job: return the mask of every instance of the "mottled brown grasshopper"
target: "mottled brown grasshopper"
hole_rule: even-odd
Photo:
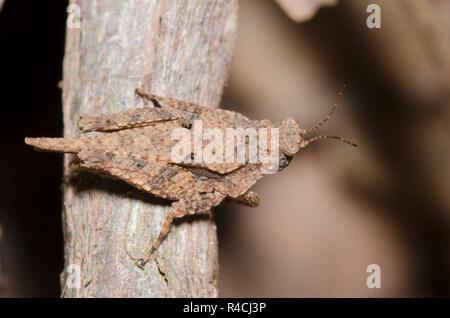
[[[200,213],[218,205],[226,198],[231,198],[248,206],[255,207],[259,204],[259,198],[257,194],[249,190],[264,173],[262,169],[268,164],[258,159],[252,162],[247,157],[242,162],[204,162],[197,160],[174,160],[172,152],[177,143],[173,136],[173,130],[181,128],[191,130],[195,121],[202,121],[202,130],[213,129],[224,134],[227,129],[278,129],[279,139],[275,147],[271,144],[268,148],[268,153],[277,154],[278,161],[275,173],[287,166],[295,154],[315,141],[326,138],[335,138],[352,145],[356,145],[340,137],[323,135],[305,139],[305,135],[315,131],[331,118],[342,95],[341,90],[329,115],[312,129],[301,129],[297,120],[292,116],[285,117],[277,126],[266,120],[251,120],[240,113],[219,109],[213,110],[194,104],[147,94],[137,88],[136,93],[144,99],[152,102],[152,107],[135,108],[112,114],[92,117],[81,115],[77,127],[84,133],[94,131],[105,133],[84,138],[25,138],[26,143],[40,150],[70,153],[75,154],[79,160],[78,165],[93,172],[121,179],[141,190],[166,199],[174,201],[158,237],[144,259],[139,260],[137,265],[142,269],[168,233],[174,218],[180,218],[186,215]],[[251,144],[249,136],[245,136],[245,153],[248,154]],[[195,154],[191,153],[189,159],[194,159]],[[232,146],[237,147],[237,142]]]

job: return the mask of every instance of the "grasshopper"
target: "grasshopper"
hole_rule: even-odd
[[[203,129],[214,128],[224,132],[227,128],[244,129],[279,128],[279,141],[276,148],[270,147],[269,152],[278,154],[278,164],[276,172],[283,170],[300,150],[321,139],[334,138],[355,146],[352,142],[337,136],[320,135],[307,139],[305,136],[315,131],[331,118],[335,111],[342,95],[341,90],[330,112],[321,122],[311,129],[302,129],[294,116],[287,116],[278,124],[273,124],[267,120],[252,120],[239,113],[221,109],[214,110],[195,104],[145,93],[138,88],[135,93],[145,100],[146,106],[94,117],[81,115],[77,125],[82,134],[94,131],[104,133],[84,138],[25,138],[25,143],[39,150],[76,154],[80,167],[101,175],[122,180],[141,190],[156,196],[173,201],[164,224],[155,242],[151,247],[145,257],[136,263],[142,269],[167,235],[174,219],[188,215],[202,213],[219,205],[226,197],[251,207],[256,207],[259,203],[259,195],[249,190],[263,175],[262,168],[265,164],[258,159],[253,163],[246,158],[243,162],[222,162],[176,161],[171,154],[176,142],[172,137],[173,130],[178,128],[191,129],[194,122],[200,120],[203,124]],[[249,143],[246,139],[245,146],[248,153]],[[148,101],[153,102],[151,107],[147,106]]]

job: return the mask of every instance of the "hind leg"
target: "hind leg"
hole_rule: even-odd
[[[182,199],[173,203],[172,207],[169,211],[165,221],[156,241],[150,249],[144,259],[140,259],[136,264],[139,268],[144,269],[145,265],[150,259],[155,250],[157,250],[167,235],[172,225],[174,218],[181,218],[189,214],[198,214],[218,205],[221,203],[225,196],[216,192],[209,193],[196,195],[187,199]]]
[[[135,108],[112,114],[89,117],[91,116],[81,115],[77,125],[82,133],[94,131],[106,132],[132,128],[146,126],[153,123],[158,122],[176,120],[180,118],[180,114],[176,114],[168,109],[144,107],[145,108]]]
[[[197,114],[200,114],[206,111],[212,111],[205,107],[195,104],[178,100],[171,98],[165,98],[155,95],[146,93],[140,89],[136,89],[135,92],[141,97],[151,101],[157,105],[172,108],[186,112]]]

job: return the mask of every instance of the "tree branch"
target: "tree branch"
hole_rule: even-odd
[[[133,92],[138,87],[149,92],[214,107],[218,106],[230,66],[237,25],[237,0],[198,1],[148,0],[125,1],[117,0],[81,0],[70,2],[81,6],[81,28],[67,28],[63,83],[64,137],[80,136],[76,124],[79,114],[95,115],[116,112],[133,107],[141,101]],[[61,275],[62,297],[217,297],[218,250],[215,225],[212,220],[205,218],[188,220],[175,225],[144,272],[135,266],[136,260],[143,257],[157,237],[169,207],[145,194],[123,196],[129,188],[122,183],[84,174],[76,174],[70,162],[72,157],[66,155],[63,218],[65,245],[65,269]],[[81,288],[69,288],[66,282],[70,276],[66,270],[70,264],[80,265]]]

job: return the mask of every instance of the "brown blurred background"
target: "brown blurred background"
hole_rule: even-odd
[[[295,1],[281,0],[284,10],[273,0],[240,0],[239,35],[228,86],[223,99],[223,107],[239,111],[252,118],[278,121],[287,114],[297,116],[303,128],[312,127],[327,114],[343,84],[348,84],[339,109],[333,118],[320,132],[347,137],[361,146],[357,149],[334,141],[321,141],[302,151],[282,173],[262,179],[253,189],[262,196],[261,206],[252,209],[227,203],[215,210],[220,246],[220,296],[255,297],[379,297],[450,296],[450,22],[450,2],[434,0],[397,1],[332,0],[316,1],[335,5],[321,8],[315,16]],[[62,121],[60,92],[56,85],[61,77],[67,2],[7,1],[0,14],[0,29],[2,84],[2,109],[0,175],[0,296],[59,296],[59,275],[63,264],[60,210],[61,194],[62,156],[35,152],[23,144],[23,136],[62,136]],[[369,289],[366,285],[366,266],[377,263],[381,268],[381,289]],[[381,29],[368,29],[366,8],[371,2],[381,5]],[[304,20],[297,23],[291,17]],[[312,5],[315,1],[303,1]]]

